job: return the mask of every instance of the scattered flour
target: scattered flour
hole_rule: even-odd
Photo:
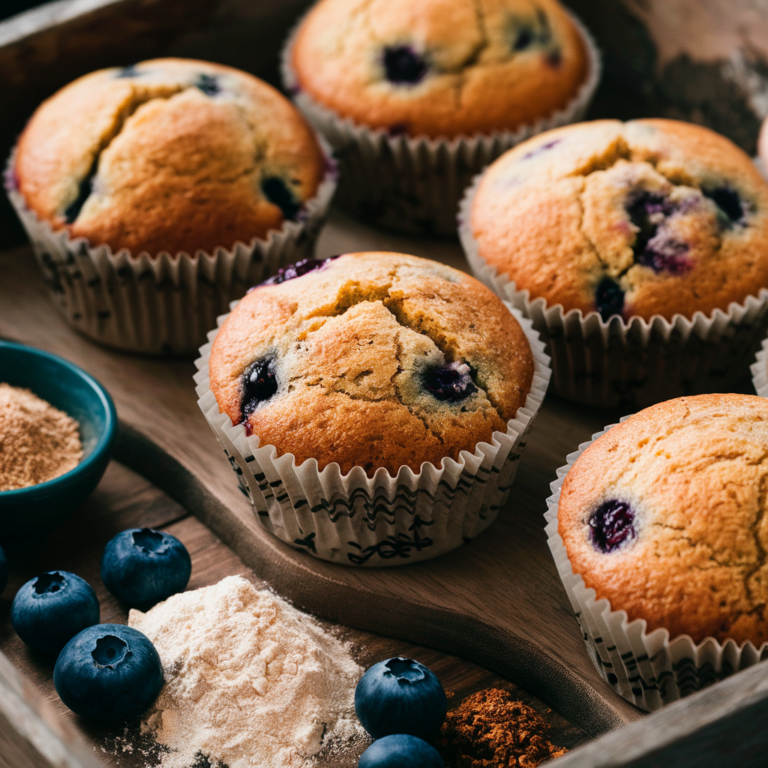
[[[304,768],[325,745],[343,743],[364,735],[354,713],[354,690],[362,672],[342,643],[319,627],[312,619],[267,591],[258,590],[242,577],[227,577],[216,585],[175,595],[144,613],[131,610],[128,624],[146,634],[156,647],[163,664],[166,683],[153,709],[148,713],[143,728],[152,732],[157,742],[171,750],[162,755],[161,768],[188,768],[201,755],[231,768]]]

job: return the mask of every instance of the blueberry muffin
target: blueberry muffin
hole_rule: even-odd
[[[752,396],[717,394],[671,400],[637,413],[593,442],[570,469],[562,486],[557,524],[572,568],[596,594],[596,600],[608,599],[612,611],[626,611],[629,621],[645,619],[648,631],[668,629],[671,638],[688,634],[696,644],[710,636],[722,643],[729,638],[740,644],[750,640],[757,648],[768,639],[768,567],[764,553],[768,550],[768,531],[764,517],[768,479],[768,400]]]
[[[36,216],[75,238],[86,238],[93,246],[107,244],[115,252],[124,248],[135,254],[212,252],[218,247],[230,248],[237,242],[247,243],[304,216],[306,202],[315,195],[326,172],[325,158],[313,133],[296,109],[269,85],[236,69],[205,62],[179,59],[158,59],[119,69],[101,70],[76,80],[39,106],[19,140],[13,171],[15,184]]]
[[[491,165],[480,181],[466,222],[480,260],[511,280],[532,299],[543,298],[548,306],[560,305],[564,311],[598,312],[604,320],[617,315],[625,319],[685,316],[728,309],[731,302],[742,303],[768,285],[768,186],[749,157],[729,140],[701,126],[668,120],[655,119],[626,122],[605,120],[569,126],[540,135],[512,149]]]
[[[285,271],[250,292],[223,323],[214,342],[209,361],[210,388],[221,412],[281,454],[294,454],[297,464],[316,458],[320,470],[335,461],[344,473],[361,466],[370,477],[381,466],[394,476],[402,465],[418,472],[425,461],[439,467],[444,458],[458,459],[461,451],[472,452],[480,441],[491,442],[494,431],[506,433],[507,423],[523,405],[533,382],[534,360],[529,342],[515,318],[496,296],[470,276],[432,261],[395,253],[358,253],[304,264]]]
[[[321,0],[304,19],[293,45],[291,63],[298,87],[320,104],[358,124],[411,136],[452,137],[515,129],[549,116],[572,100],[587,76],[588,58],[584,42],[567,13],[555,0],[468,0]]]

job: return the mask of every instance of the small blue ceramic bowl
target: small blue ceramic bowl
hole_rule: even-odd
[[[86,372],[68,361],[44,351],[12,342],[0,341],[0,382],[29,389],[78,422],[84,455],[77,467],[55,479],[23,489],[0,492],[0,543],[33,537],[41,537],[72,514],[92,492],[101,478],[109,462],[116,434],[117,420],[114,404],[106,390]]]

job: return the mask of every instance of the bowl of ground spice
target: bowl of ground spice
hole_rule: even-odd
[[[0,544],[22,538],[39,537],[64,520],[88,497],[98,483],[109,461],[116,432],[117,420],[113,402],[106,390],[86,372],[66,360],[41,350],[10,342],[0,341]]]

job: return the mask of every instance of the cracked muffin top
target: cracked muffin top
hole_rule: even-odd
[[[304,19],[293,47],[291,62],[299,89],[307,92],[314,100],[359,124],[414,136],[449,137],[515,129],[549,116],[570,102],[588,75],[588,61],[583,39],[564,9],[553,0],[321,0]]]
[[[482,259],[510,278],[533,298],[543,297],[549,306],[560,304],[564,310],[598,311],[605,320],[612,316],[672,319],[676,313],[689,317],[699,311],[707,314],[744,300],[768,285],[768,186],[748,156],[727,139],[701,126],[656,118],[625,123],[607,120],[573,125],[542,134],[514,148],[491,165],[480,182],[468,222]]]
[[[200,61],[161,58],[121,69],[104,69],[76,80],[39,106],[19,139],[15,164],[15,181],[28,206],[56,229],[67,229],[72,237],[86,237],[92,245],[108,244],[115,252],[122,248],[150,254],[207,251],[265,237],[268,231],[301,217],[305,202],[314,196],[325,173],[325,159],[313,133],[296,109],[271,86],[239,70]]]
[[[494,431],[507,432],[507,423],[525,402],[533,378],[533,356],[525,334],[503,302],[474,278],[438,263],[404,254],[369,252],[299,263],[249,292],[228,317],[217,334],[210,357],[210,386],[221,411],[282,454],[294,454],[297,464],[314,457],[321,468],[336,461],[344,474],[361,465],[370,476],[381,466],[394,476],[403,464],[418,472],[423,461],[439,466],[446,456],[457,460],[462,449],[473,452],[478,442],[490,442]]]
[[[688,633],[696,643],[710,637],[760,644],[768,640],[768,520],[765,516],[768,485],[768,399],[745,395],[721,394],[679,398],[642,410],[595,441],[572,466],[563,485],[558,514],[558,527],[574,572],[581,575],[599,599],[607,598],[613,610],[626,610],[629,620],[646,619],[649,631],[665,627],[672,637]]]

